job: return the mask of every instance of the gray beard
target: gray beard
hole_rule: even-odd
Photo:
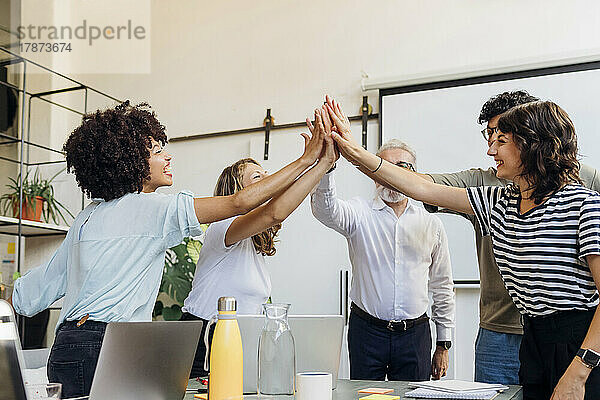
[[[376,189],[377,195],[384,201],[390,203],[397,203],[402,201],[407,198],[403,193],[387,188],[383,186],[378,186]]]

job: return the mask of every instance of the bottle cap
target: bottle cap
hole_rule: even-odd
[[[237,309],[237,303],[234,297],[220,297],[218,300],[218,310],[219,312],[224,311],[236,311]]]

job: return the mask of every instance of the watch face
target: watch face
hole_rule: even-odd
[[[592,368],[596,367],[600,365],[600,354],[599,354],[592,350],[588,349],[580,349],[577,354],[585,364]]]
[[[592,351],[588,350],[585,355],[585,361],[590,364],[596,366],[599,364],[600,360],[600,354],[598,354]]]

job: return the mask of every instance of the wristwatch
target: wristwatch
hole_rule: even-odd
[[[445,349],[445,350],[449,350],[451,348],[452,344],[452,342],[450,341],[438,341],[437,340],[436,345]]]
[[[580,348],[576,354],[587,367],[591,369],[600,366],[600,354],[590,349],[586,349]]]

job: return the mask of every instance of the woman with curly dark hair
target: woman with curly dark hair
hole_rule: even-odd
[[[208,372],[204,370],[206,348],[203,339],[208,322],[217,312],[216,307],[218,298],[222,296],[234,296],[238,302],[238,314],[261,314],[262,304],[266,303],[271,294],[271,284],[270,277],[265,265],[265,256],[275,255],[275,238],[284,220],[295,210],[333,164],[335,157],[332,138],[327,137],[328,144],[318,163],[293,184],[275,196],[267,203],[246,214],[213,223],[207,229],[201,253],[198,261],[191,291],[184,303],[182,320],[204,320],[203,333],[199,342],[190,377],[206,376]],[[224,169],[218,179],[214,192],[214,196],[228,196],[255,185],[265,179],[268,175],[258,162],[250,158],[245,158]],[[314,132],[325,130],[320,110],[315,113],[316,128],[312,127],[309,121],[309,129]]]
[[[362,171],[381,183],[389,185],[418,200],[464,213],[475,214],[483,234],[492,237],[494,255],[507,290],[522,315],[525,329],[520,351],[521,368],[519,373],[525,399],[599,399],[600,393],[600,351],[600,316],[598,311],[600,279],[600,194],[580,185],[575,128],[566,112],[552,102],[534,102],[515,107],[503,114],[498,121],[499,131],[490,138],[488,154],[496,160],[498,177],[510,180],[514,183],[512,187],[486,187],[458,188],[435,184],[411,172],[393,165],[366,151],[351,138],[347,120],[338,104],[330,100],[327,108],[338,129],[334,138],[344,156],[359,166]]]
[[[165,251],[181,242],[184,237],[202,234],[200,224],[216,221],[249,212],[289,185],[318,159],[323,149],[324,137],[321,130],[306,140],[305,152],[302,156],[276,173],[247,188],[227,196],[195,198],[186,190],[174,195],[156,194],[156,188],[172,185],[171,157],[163,148],[167,141],[165,130],[147,104],[133,106],[126,102],[113,108],[86,115],[81,125],[72,132],[64,146],[69,171],[74,172],[79,185],[92,202],[77,215],[64,241],[48,262],[30,271],[15,282],[12,300],[16,313],[31,316],[48,307],[59,298],[64,299],[48,364],[49,381],[62,383],[64,397],[88,395],[107,323],[117,321],[150,321],[164,266]]]

